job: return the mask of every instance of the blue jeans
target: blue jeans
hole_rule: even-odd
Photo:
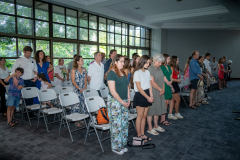
[[[24,80],[25,87],[36,87],[36,82],[32,82],[31,80]],[[26,105],[28,106],[29,105],[33,105],[33,98],[29,99],[25,99]]]

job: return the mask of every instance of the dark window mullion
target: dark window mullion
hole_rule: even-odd
[[[64,10],[65,20],[65,40],[67,37],[67,26],[66,23],[67,25],[66,14],[66,8],[64,6]]]

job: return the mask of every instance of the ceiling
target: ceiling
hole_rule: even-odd
[[[176,0],[45,0],[45,1],[56,4],[63,5],[68,7],[93,13],[107,17],[151,28],[158,29],[156,28],[173,29],[225,29],[230,30],[234,29],[239,30],[240,28],[240,0],[182,0],[180,3]]]

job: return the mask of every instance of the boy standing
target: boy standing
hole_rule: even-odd
[[[19,67],[15,69],[15,73],[7,77],[4,81],[9,83],[8,97],[7,104],[8,108],[7,109],[7,121],[8,125],[12,127],[13,126],[18,122],[12,119],[15,108],[19,108],[19,104],[21,96],[21,89],[24,88],[24,80],[21,78],[19,77],[23,75],[24,71],[22,68]],[[18,84],[16,87],[13,83],[13,77],[14,77],[18,80]]]

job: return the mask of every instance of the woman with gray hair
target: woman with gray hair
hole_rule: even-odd
[[[158,54],[153,57],[153,63],[148,69],[149,73],[150,71],[151,80],[152,78],[151,84],[153,87],[153,89],[152,89],[154,101],[149,109],[147,117],[148,126],[148,130],[147,132],[153,135],[157,135],[160,134],[156,131],[162,132],[166,131],[158,125],[158,119],[160,115],[161,117],[161,121],[165,121],[165,115],[167,112],[165,105],[165,95],[164,97],[165,89],[164,76],[162,71],[160,67],[162,63],[164,60],[164,58],[162,54]],[[152,128],[152,116],[154,116],[154,125]]]

